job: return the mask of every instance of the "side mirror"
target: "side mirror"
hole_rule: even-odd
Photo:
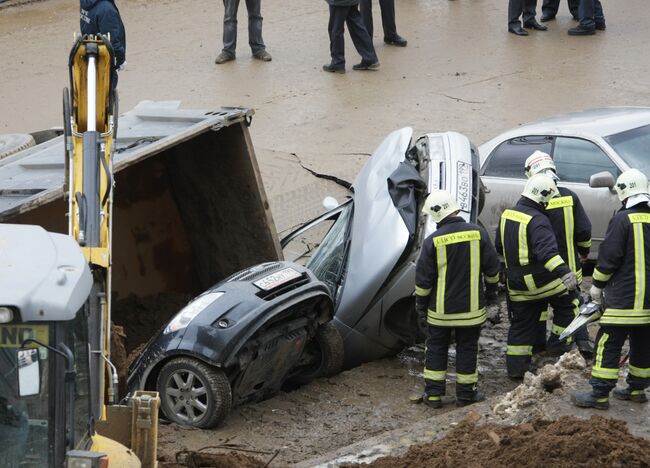
[[[611,173],[607,171],[605,171],[594,174],[590,177],[589,186],[593,188],[607,188],[612,189],[615,183],[615,179]]]
[[[18,391],[20,398],[38,395],[40,392],[40,365],[38,349],[33,348],[31,349],[23,349],[17,350],[18,380]]]
[[[339,206],[339,202],[334,198],[330,196],[328,196],[323,199],[322,204],[324,208],[328,211],[329,211],[338,207]]]

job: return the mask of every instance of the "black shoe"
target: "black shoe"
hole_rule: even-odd
[[[235,56],[231,55],[224,51],[223,51],[216,57],[215,62],[215,64],[222,64],[231,61],[235,60]]]
[[[252,55],[254,58],[258,60],[268,62],[268,61],[272,61],[272,56],[266,50],[262,50]]]
[[[331,64],[326,64],[322,66],[323,71],[341,74],[345,73],[345,69],[344,67],[340,67],[334,66]]]
[[[603,31],[606,30],[606,24],[604,23],[596,23],[595,28],[597,30]]]
[[[529,33],[519,25],[511,27],[508,27],[508,32],[512,33],[519,36],[525,36],[529,35]]]
[[[353,70],[362,71],[372,70],[376,70],[379,69],[380,65],[378,61],[373,63],[368,63],[363,61],[353,66]]]
[[[579,25],[575,27],[568,30],[568,35],[577,36],[594,35],[595,33],[595,28],[588,28],[581,26],[583,25]]]
[[[574,345],[564,342],[560,342],[556,340],[555,342],[548,341],[545,355],[557,357],[561,356],[566,353],[571,351]]]
[[[549,15],[543,14],[540,19],[541,22],[546,22],[551,21],[555,19],[555,15]]]
[[[577,406],[583,408],[593,408],[603,410],[609,409],[609,400],[608,396],[599,396],[594,394],[592,390],[588,392],[576,393],[572,394],[572,402]]]
[[[647,396],[644,390],[632,390],[629,386],[623,389],[618,388],[614,389],[613,393],[616,398],[622,400],[629,400],[638,403],[644,403],[648,402]]]
[[[542,25],[535,20],[534,19],[530,21],[525,23],[524,24],[524,28],[537,30],[540,31],[545,31],[548,29],[547,26]]]
[[[441,396],[427,395],[426,394],[422,397],[422,401],[428,406],[434,408],[440,408],[443,406]]]
[[[400,47],[406,47],[408,43],[406,39],[398,35],[393,36],[395,37],[390,38],[384,37],[384,42],[389,45],[392,45]]]
[[[478,392],[476,392],[472,398],[466,399],[457,398],[456,402],[456,406],[459,407],[463,407],[476,403],[480,402],[485,400],[485,396],[482,394]]]

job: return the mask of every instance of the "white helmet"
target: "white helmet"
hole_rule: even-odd
[[[532,176],[529,178],[521,195],[543,206],[546,206],[550,199],[554,197],[558,192],[558,191],[555,181],[549,176],[541,173]]]
[[[459,206],[449,192],[442,190],[433,190],[427,198],[424,204],[423,213],[430,215],[432,219],[436,223],[438,223],[451,214],[460,210]]]
[[[552,158],[547,153],[540,151],[536,151],[525,160],[525,175],[529,178],[534,175],[540,173],[548,175],[555,180],[559,180],[556,171],[556,167]]]
[[[623,172],[618,178],[615,185],[615,189],[621,202],[632,196],[642,194],[649,194],[648,185],[648,180],[645,174],[637,169],[630,169]]]

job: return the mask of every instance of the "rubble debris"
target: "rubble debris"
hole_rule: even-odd
[[[185,451],[177,453],[177,462],[159,462],[160,468],[257,468],[264,468],[267,463],[253,457],[240,453],[235,452],[219,453],[209,453],[194,451]]]
[[[426,468],[469,467],[484,467],[488,459],[490,467],[502,467],[545,468],[551,466],[559,468],[572,468],[598,465],[615,467],[634,466],[648,466],[650,462],[650,441],[630,435],[625,421],[594,415],[588,421],[571,416],[564,416],[555,421],[536,420],[530,423],[508,426],[492,424],[478,425],[472,420],[466,419],[441,439],[427,444],[412,446],[404,456],[380,458],[369,464],[347,466],[369,466],[375,468],[404,468],[416,466]]]

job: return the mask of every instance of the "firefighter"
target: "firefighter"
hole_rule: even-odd
[[[546,212],[550,220],[556,239],[560,255],[577,277],[579,287],[582,282],[582,273],[581,262],[588,258],[591,245],[591,224],[577,195],[566,187],[557,187],[558,193],[547,205]],[[548,154],[540,151],[536,151],[525,161],[525,175],[529,178],[533,175],[541,173],[550,176],[557,184],[559,180],[554,162]],[[586,358],[592,358],[594,349],[586,328],[582,328],[576,335],[576,343],[582,355]],[[533,352],[546,349],[546,334],[547,310],[541,316],[538,333],[538,339]],[[579,311],[578,304],[569,303],[559,311],[553,312],[556,314],[562,311],[571,311],[570,316],[572,320]],[[559,336],[563,330],[554,318],[551,334]],[[549,349],[550,352],[556,351],[563,352],[567,348],[556,341],[555,349]]]
[[[485,230],[474,224],[465,222],[458,214],[460,209],[457,203],[447,191],[435,190],[427,198],[423,210],[438,224],[435,233],[425,239],[416,269],[416,309],[420,322],[427,320],[424,403],[437,409],[442,406],[441,398],[445,393],[448,353],[452,332],[455,332],[457,383],[456,387],[457,405],[462,407],[485,399],[477,390],[478,376],[477,364],[478,358],[478,343],[481,325],[486,321],[486,303],[496,303],[500,264],[495,250]]]
[[[510,318],[511,323],[508,335],[506,358],[508,377],[520,380],[529,369],[541,315],[547,310],[549,303],[556,312],[556,325],[563,329],[572,321],[572,310],[578,305],[577,276],[560,256],[554,233],[545,209],[551,199],[558,193],[555,181],[546,174],[537,174],[528,179],[520,199],[515,205],[513,209],[505,210],[501,217],[500,226],[496,233],[496,249],[505,258]],[[550,345],[558,341],[559,335],[552,334],[549,340]]]
[[[616,398],[641,403],[648,402],[644,389],[650,386],[650,268],[650,251],[646,242],[650,241],[650,197],[647,177],[637,169],[631,169],[622,173],[616,182],[615,189],[623,205],[610,222],[598,254],[597,265],[592,277],[593,281],[590,293],[593,301],[602,305],[604,310],[600,322],[600,328],[596,340],[596,357],[590,381],[592,388],[590,392],[573,394],[573,401],[578,407],[609,408],[609,392],[617,386],[621,351],[625,340],[629,339],[629,360],[626,389],[616,388],[613,393]]]

